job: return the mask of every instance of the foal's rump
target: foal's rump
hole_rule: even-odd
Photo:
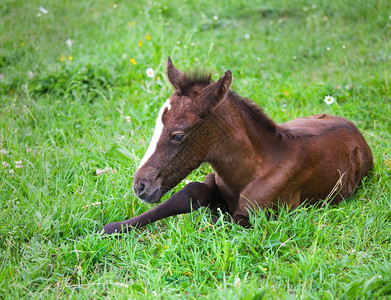
[[[296,119],[281,125],[281,127],[294,137],[291,142],[291,146],[301,153],[299,157],[303,160],[301,163],[303,170],[302,185],[300,189],[300,200],[313,199],[311,202],[315,202],[319,199],[331,198],[333,203],[337,203],[343,199],[350,196],[363,179],[373,167],[373,157],[370,149],[362,135],[354,124],[350,121],[344,118],[336,116],[322,114]]]

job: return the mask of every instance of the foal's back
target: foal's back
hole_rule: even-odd
[[[323,199],[327,197],[334,196],[334,203],[338,202],[344,198],[349,197],[362,180],[369,172],[373,167],[373,158],[371,150],[362,135],[354,124],[350,121],[341,117],[323,114],[300,118],[282,124],[281,127],[290,137],[287,150],[297,161],[297,167],[301,169],[297,181],[300,186],[300,200],[313,199],[314,203],[318,199]],[[332,195],[330,193],[336,186],[336,192]]]

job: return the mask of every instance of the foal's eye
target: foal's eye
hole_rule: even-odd
[[[182,141],[183,137],[184,139],[184,134],[182,133],[176,133],[172,135],[171,139],[174,141]]]

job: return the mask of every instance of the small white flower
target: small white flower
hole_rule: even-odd
[[[69,38],[65,41],[65,42],[68,47],[71,48],[73,44],[73,40]]]
[[[9,167],[9,163],[5,161],[2,162],[3,167]]]
[[[342,45],[342,49],[346,49],[346,46],[344,45]]]
[[[12,169],[10,169],[9,172],[12,176],[14,172],[14,170]]]
[[[127,58],[127,54],[125,53],[122,54],[122,59],[126,59]]]
[[[332,96],[328,95],[324,98],[324,102],[328,105],[331,105],[335,100]]]
[[[39,10],[40,12],[44,14],[47,14],[48,12],[49,11],[45,8],[41,6],[40,5]]]
[[[6,155],[8,151],[6,150],[8,149],[1,149],[0,151],[1,155]]]
[[[129,285],[125,284],[126,283],[114,282],[113,284],[120,287],[129,288]]]
[[[216,21],[218,20],[218,16],[216,15],[212,18]]]
[[[158,295],[156,291],[153,291],[152,293],[156,298],[157,296]]]
[[[239,287],[241,285],[241,281],[240,278],[235,278],[234,285],[235,287]]]
[[[378,275],[378,278],[381,279],[382,277],[382,275]]]
[[[35,76],[33,72],[30,70],[28,73],[29,78],[33,78]]]
[[[96,175],[99,176],[101,176],[103,174],[104,170],[98,168],[96,171]]]
[[[250,33],[249,35],[248,33],[244,35],[245,40],[246,39],[249,39],[250,37]]]
[[[104,150],[101,146],[99,150],[102,154],[104,151]]]
[[[91,206],[96,206],[94,207],[101,205],[101,202],[93,202],[95,203],[88,204],[82,207],[83,208],[87,208]]]
[[[329,51],[332,49],[329,47],[327,47],[326,50]]]
[[[147,68],[146,73],[149,78],[153,78],[155,75],[153,68]]]
[[[28,153],[32,151],[32,149],[28,147],[26,147],[26,152]]]
[[[125,116],[125,119],[127,123],[131,123],[131,117],[129,116]]]
[[[117,8],[119,6],[117,4],[113,4],[113,8]]]
[[[22,161],[15,161],[15,168],[22,168]]]

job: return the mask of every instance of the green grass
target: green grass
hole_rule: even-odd
[[[391,108],[390,101],[391,39],[391,1],[287,1],[159,1],[5,1],[0,4],[0,148],[7,151],[0,158],[10,166],[0,165],[0,298],[150,298],[258,299],[264,295],[268,298],[391,298]],[[233,89],[241,95],[255,100],[278,123],[298,117],[325,112],[344,116],[355,122],[369,143],[375,158],[374,172],[353,197],[337,206],[303,207],[291,212],[282,211],[276,219],[268,219],[263,211],[252,215],[253,229],[244,229],[228,222],[221,216],[217,224],[211,226],[209,212],[204,210],[164,220],[116,238],[103,238],[97,234],[104,224],[129,218],[151,208],[136,199],[131,188],[132,177],[148,145],[158,110],[172,91],[166,79],[165,66],[168,54],[179,69],[187,70],[198,66],[213,72],[215,80],[229,68],[233,73]],[[201,181],[212,168],[205,165],[188,176],[191,181]],[[96,176],[96,168],[115,168],[118,173]],[[322,101],[326,95],[332,95],[337,102],[328,106]],[[153,79],[146,76],[147,67],[152,67],[157,75]],[[73,39],[72,48],[66,45],[66,39]],[[46,8],[48,13],[39,13],[39,6]],[[22,161],[22,167],[17,169],[15,161]],[[124,116],[131,116],[131,122],[127,123]],[[174,191],[185,186],[183,181]]]

